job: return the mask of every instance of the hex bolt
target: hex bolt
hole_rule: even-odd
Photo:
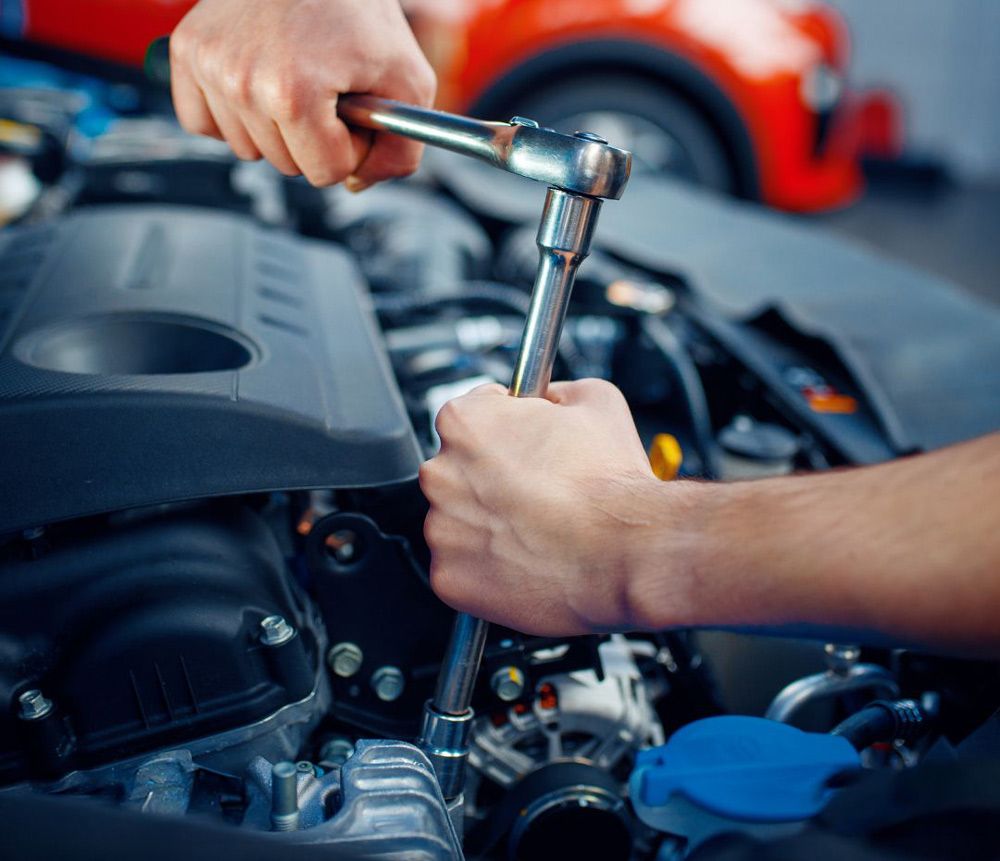
[[[399,698],[403,692],[405,685],[405,681],[402,673],[396,666],[383,666],[375,671],[371,678],[371,685],[378,698],[385,702],[392,702]]]
[[[275,647],[282,645],[292,639],[297,631],[281,615],[272,615],[263,619],[260,624],[260,639],[264,646]]]
[[[332,672],[341,678],[349,678],[355,675],[361,668],[363,661],[363,653],[360,647],[352,642],[342,642],[336,644],[329,649],[327,656],[328,665]]]
[[[273,764],[272,771],[272,796],[271,819],[273,831],[284,832],[297,830],[299,826],[299,813],[297,789],[298,777],[298,770],[296,764],[286,761]]]
[[[828,669],[833,673],[839,675],[847,675],[853,666],[857,664],[860,657],[860,647],[856,645],[836,644],[825,644],[824,651]]]
[[[355,747],[352,741],[346,737],[342,736],[337,736],[324,743],[320,751],[320,758],[321,762],[342,765],[354,754]]]
[[[525,692],[525,678],[520,669],[512,665],[499,668],[491,677],[491,687],[497,697],[504,702],[511,702],[517,699]]]
[[[53,702],[44,696],[39,689],[31,689],[21,694],[18,698],[21,719],[28,721],[40,720],[50,714],[53,710]]]
[[[579,131],[574,133],[574,137],[580,140],[598,143],[601,144],[608,144],[608,141],[603,137],[601,135],[589,132]]]

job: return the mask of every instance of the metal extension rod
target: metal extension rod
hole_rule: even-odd
[[[549,185],[537,236],[540,258],[524,332],[509,391],[515,397],[544,397],[548,386],[577,269],[588,253],[603,198],[618,199],[625,189],[631,166],[631,154],[613,147],[596,135],[579,132],[572,136],[541,128],[532,121],[516,117],[509,123],[484,122],[368,96],[342,96],[337,107],[340,117],[351,125],[398,134],[484,161],[498,168]],[[489,625],[467,614],[458,614],[438,679],[434,698],[426,704],[420,744],[434,765],[445,798],[450,801],[461,796],[473,713],[471,703]]]

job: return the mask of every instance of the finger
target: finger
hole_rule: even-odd
[[[287,176],[296,176],[302,173],[292,157],[286,144],[277,126],[269,117],[250,111],[240,111],[239,118],[260,154],[281,173]]]
[[[236,113],[225,102],[210,91],[205,94],[209,108],[215,123],[221,132],[223,137],[237,156],[243,160],[252,161],[260,159],[261,154],[254,142]]]
[[[381,133],[374,136],[374,142],[367,155],[352,175],[352,182],[347,186],[354,191],[358,191],[380,181],[410,175],[418,168],[423,151],[423,145],[388,133]]]
[[[361,133],[351,133],[347,126],[331,110],[327,116],[312,116],[298,120],[278,121],[279,128],[292,158],[302,173],[312,185],[319,187],[329,186],[342,181],[352,174],[367,153],[368,136]]]
[[[178,63],[171,71],[171,85],[172,97],[178,121],[185,130],[191,133],[222,139],[222,134],[214,120],[203,93],[183,63]]]

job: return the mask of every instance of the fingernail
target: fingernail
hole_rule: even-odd
[[[345,178],[344,185],[349,192],[357,194],[370,187],[371,183],[368,182],[356,176],[352,175]]]

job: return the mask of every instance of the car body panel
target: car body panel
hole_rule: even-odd
[[[470,112],[518,70],[536,59],[575,47],[564,68],[549,68],[545,81],[573,76],[588,68],[588,47],[616,43],[622,50],[612,58],[605,54],[598,67],[632,70],[674,86],[676,81],[641,58],[653,54],[691,69],[723,93],[745,132],[754,182],[741,184],[743,193],[783,209],[807,211],[843,205],[857,196],[863,186],[857,160],[863,140],[864,101],[848,93],[843,96],[827,123],[822,147],[817,147],[820,117],[806,105],[802,94],[805,79],[820,65],[842,76],[848,63],[849,41],[841,18],[822,5],[802,0],[469,0],[414,0],[404,3],[420,42],[440,76],[439,107]],[[194,1],[184,0],[22,0],[23,36],[32,41],[131,65],[140,64],[150,41],[170,32]],[[729,130],[708,105],[700,104],[732,151],[736,146]]]

